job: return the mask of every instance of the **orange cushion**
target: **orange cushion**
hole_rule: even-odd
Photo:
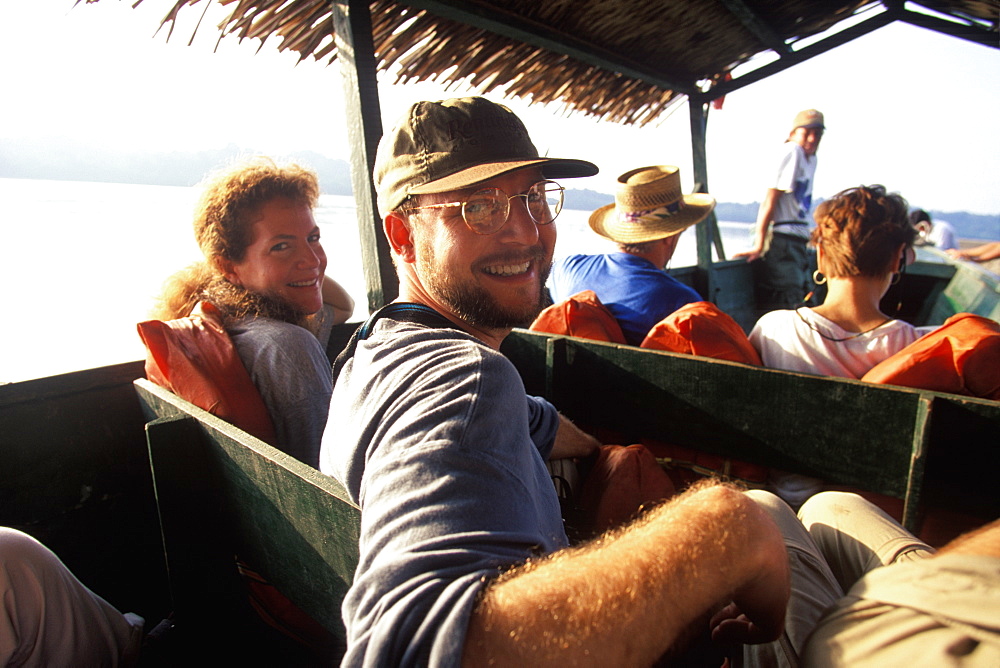
[[[202,303],[200,310],[188,317],[167,321],[152,320],[138,323],[137,328],[140,336],[147,347],[146,374],[149,380],[170,390],[180,397],[269,443],[276,443],[274,426],[259,393],[242,362],[214,306]]]
[[[963,313],[951,316],[941,327],[927,334],[874,367],[862,377],[862,381],[891,384],[991,399],[1000,401],[1000,323],[978,315]]]
[[[672,481],[647,448],[640,444],[626,445],[601,445],[596,463],[590,471],[581,489],[579,503],[596,532],[601,532],[624,523],[634,517],[645,504],[654,503],[672,496],[675,491]]]
[[[529,328],[534,331],[566,335],[607,342],[626,344],[625,338],[617,321],[607,308],[600,301],[594,292],[587,290],[576,294],[563,301],[548,307],[540,313]]]
[[[687,304],[662,320],[651,329],[640,347],[702,356],[754,365],[762,367],[762,360],[742,329],[732,318],[710,302],[701,301]]]

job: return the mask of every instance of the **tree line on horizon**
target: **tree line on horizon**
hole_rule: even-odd
[[[132,152],[102,151],[66,140],[28,141],[2,140],[0,144],[0,178],[16,178],[141,184],[146,185],[195,186],[205,174],[224,165],[241,156],[251,156],[257,153],[231,144],[223,148],[194,152]],[[324,194],[350,196],[352,192],[349,165],[345,160],[330,158],[315,152],[301,151],[283,157],[300,162],[316,171]],[[952,224],[961,238],[1000,240],[1000,213],[991,215],[977,214],[962,211],[948,212],[929,210],[932,220],[945,220]],[[566,189],[566,208],[588,211],[613,202],[614,195],[587,189]],[[719,202],[714,212],[719,221],[755,223],[759,202],[743,203]]]

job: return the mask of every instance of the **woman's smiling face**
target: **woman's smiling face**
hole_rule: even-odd
[[[225,274],[229,281],[250,291],[286,302],[304,315],[315,313],[322,307],[321,289],[328,261],[320,241],[320,231],[315,222],[309,205],[279,196],[263,204],[258,211],[252,229],[252,240],[242,261],[230,263]]]

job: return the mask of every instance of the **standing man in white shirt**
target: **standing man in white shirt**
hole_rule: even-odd
[[[815,267],[815,256],[807,247],[811,229],[810,216],[814,176],[817,164],[817,150],[825,129],[824,116],[819,110],[809,109],[797,113],[784,147],[776,177],[767,191],[758,212],[753,249],[736,255],[750,262],[757,261],[754,272],[757,309],[761,314],[771,310],[791,308],[802,305],[811,289],[810,276]]]

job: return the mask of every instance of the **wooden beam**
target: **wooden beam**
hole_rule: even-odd
[[[655,70],[567,34],[558,33],[549,26],[469,0],[397,0],[398,4],[414,7],[444,18],[475,27],[536,47],[573,58],[589,65],[614,72],[683,94],[691,94],[697,91],[696,83]]]
[[[382,231],[381,219],[377,210],[375,189],[372,177],[377,146],[382,134],[382,130],[370,12],[367,0],[332,0],[332,11],[338,62],[342,74],[346,122],[349,136],[351,178],[358,220],[363,270],[367,287],[368,313],[395,299],[398,294],[398,281],[391,259],[388,243]]]
[[[708,192],[708,173],[706,151],[706,130],[708,111],[708,105],[695,103],[688,99],[695,192]],[[710,214],[707,220],[695,226],[697,245],[697,258],[698,272],[696,280],[696,289],[705,298],[711,300],[714,290],[712,268],[712,241],[719,243],[717,248],[721,256],[721,239],[718,239],[716,220],[714,215]]]
[[[996,32],[972,23],[955,22],[916,12],[907,10],[900,13],[899,20],[912,25],[936,31],[951,36],[994,48],[1000,48],[1000,35]]]
[[[896,20],[892,12],[885,12],[822,40],[782,57],[777,61],[762,66],[737,78],[719,83],[708,91],[698,93],[691,96],[694,100],[705,103],[785,70],[791,67],[872,32]]]

